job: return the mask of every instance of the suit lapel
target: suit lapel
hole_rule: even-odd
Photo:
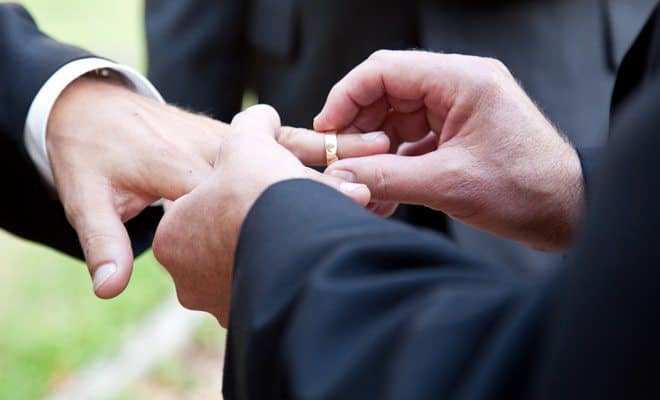
[[[602,0],[603,14],[605,21],[607,40],[609,47],[609,60],[610,66],[614,69],[618,68],[630,47],[641,31],[650,14],[653,10],[657,3],[657,0]]]

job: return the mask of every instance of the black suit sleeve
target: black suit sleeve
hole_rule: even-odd
[[[611,141],[600,168],[592,183],[592,197],[584,233],[569,258],[551,302],[553,311],[548,323],[548,332],[537,392],[545,399],[624,399],[659,399],[660,393],[657,377],[660,348],[657,341],[660,336],[660,253],[658,249],[660,242],[660,158],[657,153],[660,148],[660,115],[657,108],[660,103],[660,81],[655,79],[644,92],[620,110],[612,129]]]
[[[580,148],[576,149],[582,169],[583,178],[585,187],[585,192],[588,202],[590,197],[592,179],[599,163],[603,150],[600,146],[595,148]]]
[[[289,181],[273,186],[256,202],[243,227],[237,254],[225,378],[225,394],[228,399],[286,398],[317,399],[537,398],[542,399],[629,398],[660,398],[657,376],[660,290],[660,256],[658,249],[660,158],[659,114],[660,82],[656,81],[625,110],[613,128],[612,142],[593,181],[593,197],[583,233],[566,263],[547,276],[522,278],[505,269],[469,258],[441,238],[371,216],[329,188],[306,181]]]
[[[149,58],[149,77],[167,101],[192,110],[205,113],[219,120],[228,121],[240,110],[244,87],[246,58],[245,34],[246,2],[242,0],[201,0],[191,1],[169,0],[146,0],[146,23]]]
[[[519,276],[507,268],[490,265],[468,257],[442,237],[374,216],[330,188],[313,182],[296,180],[278,184],[270,188],[257,202],[244,224],[237,253],[224,389],[227,399],[293,398],[298,399],[419,399],[461,396],[476,398],[490,394],[506,395],[520,390],[532,353],[519,351],[531,347],[542,301],[543,289],[536,280]],[[507,368],[516,369],[519,373],[509,374]]]
[[[92,56],[84,50],[69,46],[53,41],[40,32],[31,17],[24,8],[12,4],[0,6],[0,53],[1,57],[0,90],[0,131],[22,145],[25,120],[30,104],[40,88],[52,74],[65,64],[79,58]]]
[[[0,6],[0,175],[3,180],[3,194],[0,198],[0,227],[27,239],[37,241],[77,257],[83,257],[75,232],[68,223],[61,206],[43,181],[27,154],[23,139],[25,122],[28,110],[38,91],[48,78],[62,66],[77,59],[91,56],[91,54],[81,49],[56,42],[41,33],[26,10],[18,5],[4,4]],[[160,214],[159,210],[151,209],[127,224],[137,254],[150,246],[152,236]]]

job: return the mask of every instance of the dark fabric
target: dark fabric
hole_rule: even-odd
[[[660,35],[653,21],[654,17],[652,15],[650,23],[647,23],[634,44],[629,50],[621,66],[621,72],[615,86],[611,103],[612,111],[612,118],[616,119],[618,110],[623,109],[626,102],[630,99],[631,95],[639,91],[640,87],[656,77],[660,71]],[[654,14],[657,15],[657,7]]]
[[[199,0],[191,1],[146,0],[146,29],[148,38],[149,64],[149,78],[169,102],[204,113],[221,120],[228,121],[239,111],[245,84],[246,52],[244,27],[246,19],[246,8],[242,0]]]
[[[0,172],[5,190],[0,198],[0,227],[27,239],[37,241],[77,257],[83,256],[75,233],[66,220],[61,206],[40,176],[26,152],[24,142],[24,127],[27,113],[32,101],[40,88],[52,74],[65,64],[76,59],[92,56],[87,51],[53,41],[40,32],[29,14],[20,6],[3,3],[0,7]],[[160,214],[160,210],[149,210],[128,224],[136,254],[149,247]]]
[[[660,299],[660,260],[658,227],[660,223],[660,184],[660,159],[657,155],[660,144],[660,114],[656,111],[660,100],[660,80],[645,85],[644,93],[623,109],[613,128],[611,143],[601,169],[595,176],[591,202],[585,231],[563,268],[556,289],[552,291],[552,305],[546,327],[548,335],[542,347],[545,353],[539,364],[540,376],[537,385],[540,399],[569,398],[660,399],[660,388],[657,384],[658,362],[660,355],[657,339],[660,332],[660,315],[657,310]]]
[[[255,91],[260,102],[271,104],[279,111],[285,124],[309,127],[333,84],[377,49],[401,49],[420,48],[436,51],[466,53],[500,58],[507,64],[533,98],[577,146],[584,147],[602,145],[606,140],[610,96],[621,50],[627,48],[641,27],[653,0],[552,0],[540,1],[518,0],[499,1],[373,0],[319,0],[315,1],[273,0],[230,1],[200,0],[185,2],[174,0],[147,0],[146,15],[150,56],[150,77],[168,100],[228,121],[239,108],[243,90],[249,88]],[[413,224],[441,231],[450,230],[455,240],[475,254],[518,266],[539,266],[558,260],[555,256],[528,249],[516,243],[499,239],[452,221],[433,211],[418,207],[402,207],[396,217]]]
[[[20,6],[9,4],[0,6],[0,52],[2,60],[0,74],[0,131],[5,135],[12,137],[18,144],[22,144],[25,119],[31,102],[44,82],[58,69],[63,65],[78,58],[90,56],[83,50],[57,43],[49,39],[39,32],[31,16]]]
[[[639,34],[643,26],[640,22],[646,20],[653,10],[656,4],[656,0],[638,0],[634,1],[624,0],[602,0],[605,5],[603,9],[606,26],[609,32],[610,64],[615,67],[619,66],[629,49],[631,44]]]
[[[225,398],[233,400],[272,398],[313,399],[508,399],[523,398],[546,399],[660,399],[657,376],[660,288],[658,238],[660,191],[659,125],[660,82],[651,63],[644,70],[643,83],[616,109],[611,141],[592,179],[593,196],[582,234],[565,262],[546,273],[531,274],[474,258],[439,236],[373,216],[331,189],[309,181],[293,180],[271,186],[256,202],[243,225],[237,252],[224,381]],[[660,37],[656,15],[649,24],[650,37]]]
[[[576,149],[581,164],[584,183],[586,202],[588,206],[590,196],[590,192],[592,189],[591,182],[598,165],[600,157],[604,147],[599,147],[597,148]]]
[[[444,398],[462,393],[466,395],[520,391],[526,373],[503,375],[493,370],[500,364],[527,365],[530,357],[509,350],[536,340],[528,334],[535,331],[543,301],[528,294],[543,291],[539,280],[473,258],[442,237],[395,222],[379,219],[330,188],[308,181],[290,181],[271,187],[252,209],[243,228],[236,261],[234,293],[225,372],[225,398],[231,399],[295,398],[300,399],[405,399]],[[473,387],[475,379],[480,381],[480,388]],[[278,220],[281,228],[273,229]]]
[[[657,305],[660,300],[660,255],[657,250],[660,186],[651,183],[660,180],[659,135],[660,117],[655,110],[660,98],[660,85],[656,84],[652,93],[640,99],[622,122],[624,137],[608,155],[605,170],[601,170],[585,233],[568,261],[551,275],[528,276],[471,257],[440,237],[370,215],[333,190],[309,181],[290,181],[273,186],[256,202],[243,228],[236,261],[234,292],[224,382],[225,399],[293,398],[298,399],[436,399],[545,398],[549,399],[618,398],[659,398],[656,376],[659,348],[655,345],[660,329]]]

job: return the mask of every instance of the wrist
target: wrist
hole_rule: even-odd
[[[566,151],[565,162],[564,166],[565,170],[564,174],[566,183],[564,186],[562,203],[564,211],[564,228],[560,230],[558,237],[557,244],[559,248],[564,250],[568,248],[579,229],[583,215],[585,191],[583,173],[581,163],[578,155],[575,149],[569,145]]]
[[[46,134],[46,146],[48,158],[52,161],[52,156],[58,146],[61,138],[66,137],[78,127],[94,128],[100,131],[107,130],[109,126],[99,121],[111,121],[115,124],[123,122],[127,115],[137,116],[140,102],[127,102],[128,98],[134,97],[141,101],[141,96],[134,94],[117,80],[113,79],[100,79],[88,76],[84,76],[75,80],[64,89],[58,97],[48,118]],[[122,109],[127,110],[134,109],[131,114],[126,113],[119,118],[113,119],[120,113]]]
[[[537,209],[536,215],[543,216],[544,222],[540,222],[538,226],[543,227],[536,243],[530,243],[530,246],[543,250],[560,252],[568,249],[579,228],[582,217],[584,204],[584,182],[581,164],[576,150],[567,142],[556,162],[551,163],[547,178],[550,183],[546,193],[549,201],[538,201],[541,208]]]

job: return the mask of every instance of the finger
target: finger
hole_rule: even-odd
[[[308,178],[327,185],[339,191],[353,200],[361,206],[366,206],[369,204],[371,196],[369,190],[366,185],[352,182],[347,182],[339,178],[332,176],[320,173],[317,171],[311,169],[307,169],[306,173]]]
[[[390,137],[392,143],[400,142],[415,142],[425,137],[430,130],[425,110],[421,109],[413,113],[407,113],[391,112],[382,125],[383,129]]]
[[[356,67],[351,71],[331,89],[325,105],[320,114],[314,118],[314,129],[321,132],[331,132],[341,131],[350,126],[359,113],[361,109],[375,103],[384,96],[384,89],[378,81],[380,74],[378,68],[367,60]]]
[[[388,154],[341,160],[333,164],[327,169],[326,173],[344,180],[366,184],[371,192],[373,201],[383,201],[422,205],[427,203],[429,194],[431,174],[425,174],[424,171],[432,171],[433,159],[427,155],[416,157],[407,157]]]
[[[402,107],[407,107],[421,100],[428,106],[426,97],[431,89],[440,94],[442,99],[448,100],[453,92],[451,89],[456,82],[455,76],[457,69],[450,56],[417,51],[380,51],[375,53],[366,61],[355,68],[333,87],[320,114],[315,118],[314,128],[319,131],[338,131],[351,124],[363,108],[378,101],[385,96],[400,99]],[[434,97],[433,104],[449,104],[449,101],[438,101]]]
[[[192,127],[185,139],[193,146],[193,151],[200,155],[209,165],[213,166],[215,161],[224,137],[224,132],[229,130],[229,125],[218,123],[213,126],[208,126],[204,129]]]
[[[115,210],[110,193],[105,192],[102,187],[97,190],[79,194],[76,199],[72,199],[71,206],[67,211],[67,215],[71,223],[76,230],[93,283],[93,290],[99,298],[112,298],[121,293],[127,285],[132,271],[133,263],[133,256],[130,239],[120,216]]]
[[[173,207],[174,203],[175,202],[167,200],[163,202],[162,206],[164,213],[168,213],[171,209]]]
[[[170,113],[171,123],[176,123],[184,134],[175,139],[179,139],[177,145],[182,148],[186,148],[202,157],[208,164],[213,165],[220,149],[221,142],[228,132],[229,128],[228,124],[218,121],[203,115],[197,115],[174,107],[170,107]]]
[[[424,108],[424,103],[423,98],[405,99],[401,99],[391,95],[387,93],[387,102],[390,106],[391,110],[396,112],[409,114],[417,111]]]
[[[282,127],[277,136],[278,142],[289,150],[300,159],[303,164],[311,166],[322,166],[326,165],[325,141],[324,135],[313,131],[300,128]],[[390,147],[388,138],[386,134],[382,132],[374,132],[365,134],[341,134],[337,135],[338,158],[347,158],[386,153]]]
[[[382,97],[372,104],[366,106],[361,109],[356,117],[352,122],[351,126],[359,132],[367,132],[380,130],[380,128],[388,114],[390,107],[390,105],[385,97]]]
[[[248,108],[234,117],[231,123],[232,133],[235,134],[250,135],[264,137],[275,138],[276,134],[280,130],[281,124],[279,116],[275,109],[267,105],[260,104]]]
[[[429,132],[427,136],[418,141],[405,143],[399,147],[397,154],[404,156],[417,156],[425,154],[434,151],[438,148],[438,136],[433,132]]]
[[[385,218],[388,218],[393,215],[398,207],[398,203],[394,202],[376,202],[372,203],[368,206],[369,210],[378,215]]]
[[[173,201],[190,192],[211,175],[213,168],[205,159],[194,155],[178,153],[174,155],[165,155],[158,153],[158,149],[151,149],[155,153],[145,155],[145,159],[152,160],[142,173],[137,175],[143,179],[137,179],[130,182],[124,182],[119,176],[115,181],[115,186],[124,188],[136,194],[143,193],[155,199],[161,198]]]

